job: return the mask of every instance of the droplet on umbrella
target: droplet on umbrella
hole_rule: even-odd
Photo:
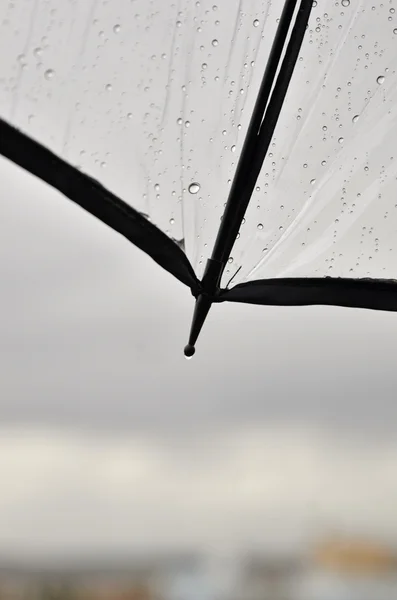
[[[112,86],[109,82],[105,87],[106,91],[112,91]]]
[[[343,136],[342,138],[341,136],[338,140],[338,143],[343,144],[344,140]]]
[[[256,18],[253,22],[254,27],[258,27],[259,25],[259,20],[257,19]]]
[[[44,74],[44,77],[48,80],[52,79],[54,77],[55,73],[53,69],[47,69]]]
[[[262,223],[258,223],[257,225],[257,229],[259,230],[263,230],[263,225]]]
[[[200,188],[201,187],[199,183],[195,182],[194,182],[189,185],[188,189],[191,194],[196,194],[199,192]]]
[[[358,121],[359,117],[359,115],[355,115],[352,119],[352,122],[355,123]]]
[[[113,28],[113,32],[116,33],[116,34],[120,32],[121,28],[120,24],[115,24]]]
[[[218,46],[218,42],[219,43],[217,39],[213,39],[212,42],[212,46],[214,47]]]
[[[342,0],[342,2],[341,3],[343,7],[348,7],[350,4],[350,0]]]
[[[382,75],[380,76],[378,76],[377,81],[378,84],[380,85],[384,83],[385,79],[386,78]]]

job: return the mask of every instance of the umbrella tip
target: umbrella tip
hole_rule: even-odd
[[[187,344],[184,349],[184,354],[186,359],[191,359],[195,353],[195,348],[193,345],[189,344]]]

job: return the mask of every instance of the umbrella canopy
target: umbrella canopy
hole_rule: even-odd
[[[285,305],[322,304],[397,310],[395,271],[397,247],[393,239],[397,224],[395,143],[397,124],[396,114],[397,20],[392,1],[371,5],[363,0],[272,0],[149,0],[57,0],[0,0],[0,153],[53,186],[139,247],[189,288],[197,300],[187,352],[190,356],[211,303],[227,301]]]

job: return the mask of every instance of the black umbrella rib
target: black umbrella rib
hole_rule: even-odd
[[[290,81],[297,61],[312,7],[312,0],[301,0],[283,60],[282,56],[297,4],[297,0],[286,0],[278,26],[248,129],[222,219],[211,256],[207,263],[202,282],[202,293],[197,297],[188,344],[185,348],[185,354],[190,357],[194,352],[194,346],[215,296],[219,293],[221,279],[226,263],[229,258],[268,149],[284,102]],[[273,85],[282,58],[281,66],[272,92]]]
[[[216,261],[225,264],[229,257],[243,218],[247,208],[258,176],[284,100],[293,69],[301,44],[307,21],[302,5],[311,4],[311,0],[302,0],[293,31],[277,79],[272,96],[271,93],[297,3],[297,0],[286,0],[266,67],[236,170],[225,209],[214,246],[211,258]],[[265,132],[269,140],[266,147],[266,139],[260,139],[261,132]],[[299,23],[303,26],[303,33],[296,28]]]

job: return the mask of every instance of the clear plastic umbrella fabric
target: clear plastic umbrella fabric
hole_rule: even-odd
[[[285,0],[0,0],[0,117],[100,183],[178,243],[200,278],[210,257]],[[224,287],[232,277],[234,284],[269,278],[333,277],[395,279],[397,263],[397,117],[397,17],[393,0],[372,3],[365,0],[314,0],[305,36],[275,131],[221,281]]]

